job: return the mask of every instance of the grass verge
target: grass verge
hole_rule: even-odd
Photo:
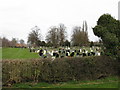
[[[109,77],[102,79],[90,81],[76,81],[62,82],[52,84],[43,82],[39,83],[34,83],[32,82],[24,83],[15,84],[11,87],[14,88],[118,88],[119,82],[117,81],[119,81],[117,76],[113,76],[115,77]]]

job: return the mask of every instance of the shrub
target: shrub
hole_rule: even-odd
[[[114,60],[113,58],[106,56],[97,56],[95,57],[86,57],[82,58],[78,57],[72,58],[59,58],[54,60],[54,61],[50,59],[39,59],[21,60],[3,60],[2,75],[3,73],[2,79],[3,77],[3,85],[14,84],[14,83],[27,82],[46,82],[53,83],[66,81],[75,80],[89,80],[98,79],[109,76],[113,75],[117,75],[118,73],[118,65],[117,60]]]

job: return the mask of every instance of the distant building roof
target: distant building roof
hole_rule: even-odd
[[[27,47],[27,45],[23,44],[18,44],[18,43],[14,46],[19,47]]]

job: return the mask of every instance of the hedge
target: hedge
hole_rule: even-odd
[[[91,80],[103,78],[108,76],[117,75],[118,75],[118,61],[110,57],[106,56],[97,56],[93,57],[87,57],[79,58],[81,57],[71,58],[72,57],[66,58],[59,58],[54,60],[54,61],[51,59],[39,59],[21,60],[3,60],[2,65],[2,80],[3,85],[14,84],[14,83],[29,82],[50,82],[48,83],[63,82],[73,80]]]

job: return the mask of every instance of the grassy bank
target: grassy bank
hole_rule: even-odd
[[[31,83],[33,82],[29,83],[31,82],[26,83],[23,83],[15,84],[11,87],[14,88],[118,88],[118,83],[119,85],[118,81],[118,77],[114,76],[115,77],[109,77],[102,79],[91,81],[76,81],[62,82],[57,83],[53,84],[45,83],[46,82],[36,83]]]

